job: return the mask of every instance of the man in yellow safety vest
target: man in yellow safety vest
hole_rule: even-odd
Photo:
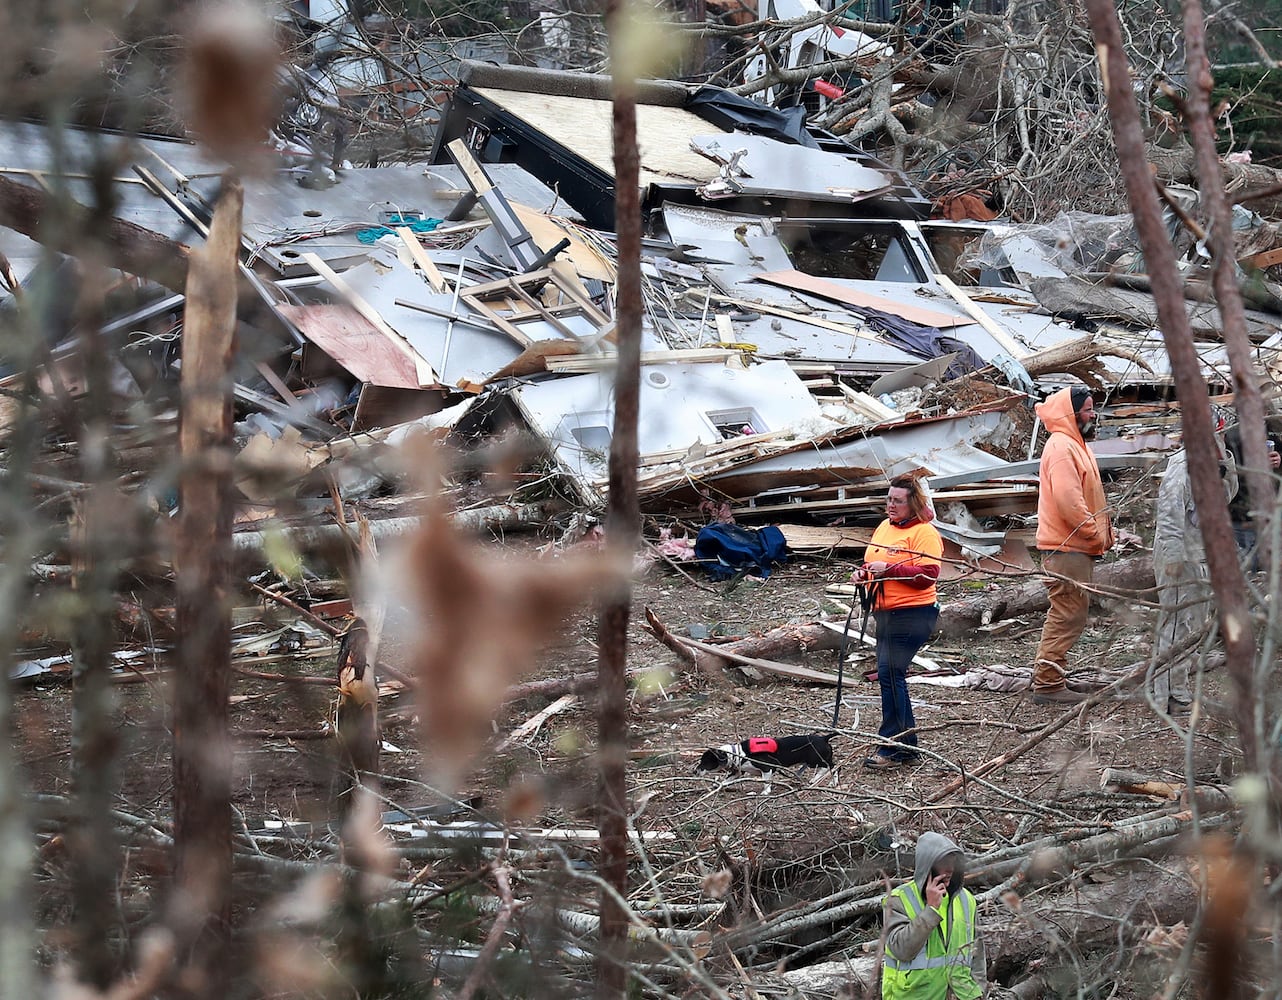
[[[962,886],[965,858],[957,844],[939,833],[923,832],[916,845],[914,878],[888,893],[883,903],[885,942],[882,973],[882,1000],[975,1000],[983,995],[987,983],[983,943],[977,932],[975,896]]]

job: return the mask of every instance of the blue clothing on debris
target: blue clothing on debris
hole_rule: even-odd
[[[781,530],[777,526],[769,525],[756,529],[734,524],[715,523],[702,527],[696,538],[694,548],[695,557],[705,568],[713,580],[729,579],[742,571],[756,570],[763,578],[768,576],[773,567],[783,563],[787,557],[786,541]]]

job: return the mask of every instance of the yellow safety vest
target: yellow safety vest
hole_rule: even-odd
[[[975,939],[975,897],[963,888],[959,894],[948,898],[947,911],[940,909],[944,920],[928,937],[925,947],[915,956],[900,958],[886,948],[883,955],[882,1000],[946,1000],[951,997],[961,1000],[976,1000],[982,993],[974,978],[970,965]],[[900,900],[909,919],[915,920],[927,906],[915,881],[896,887],[892,894]]]

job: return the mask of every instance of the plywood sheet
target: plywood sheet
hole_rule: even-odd
[[[857,307],[867,308],[894,315],[921,325],[943,329],[970,324],[974,322],[970,317],[940,312],[915,305],[900,303],[894,300],[856,290],[840,284],[795,270],[782,270],[762,273],[755,276],[758,280],[804,292]]]
[[[310,340],[358,380],[386,388],[421,389],[414,362],[393,344],[354,308],[343,304],[317,304],[301,306],[285,305],[278,308]]]
[[[478,87],[477,92],[538,129],[554,141],[591,163],[613,178],[612,101]],[[637,132],[641,158],[639,184],[671,183],[675,180],[704,184],[718,175],[719,166],[691,149],[691,139],[717,131],[709,122],[684,109],[643,104],[637,106]]]

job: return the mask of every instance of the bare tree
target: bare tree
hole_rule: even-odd
[[[1199,513],[1211,580],[1217,596],[1218,613],[1233,682],[1239,735],[1248,768],[1256,771],[1262,763],[1259,735],[1254,718],[1255,690],[1254,669],[1256,647],[1246,595],[1246,587],[1217,470],[1219,456],[1213,433],[1208,395],[1193,342],[1174,253],[1162,219],[1161,208],[1145,158],[1142,128],[1134,95],[1121,29],[1114,7],[1105,0],[1088,0],[1112,125],[1136,225],[1150,275],[1164,339],[1175,378],[1194,497]],[[1234,304],[1221,300],[1221,310],[1232,309]],[[1234,375],[1246,381],[1250,371]]]
[[[206,247],[194,253],[188,290],[184,341],[183,400],[180,447],[184,463],[181,485],[181,515],[175,550],[178,632],[178,676],[175,690],[173,765],[174,772],[175,892],[171,918],[181,944],[190,950],[188,988],[198,996],[224,996],[231,973],[226,955],[230,938],[231,814],[231,750],[228,726],[231,606],[230,598],[231,470],[229,446],[232,428],[230,364],[235,347],[238,265],[243,189],[228,175]]]
[[[635,15],[626,0],[610,0],[607,18],[611,40],[613,109],[612,113],[619,268],[617,284],[618,360],[614,389],[615,408],[609,458],[608,543],[626,565],[638,547],[640,528],[637,480],[641,322],[643,313],[640,265],[641,233],[639,158],[636,130],[635,32],[631,28]],[[600,902],[601,952],[598,961],[597,986],[601,1000],[621,1000],[627,989],[627,916],[621,901],[626,898],[628,873],[628,810],[626,768],[628,759],[627,660],[631,589],[611,599],[601,608],[598,643],[600,681],[598,747],[603,795],[599,822],[602,841],[602,877],[610,892],[603,889]]]

